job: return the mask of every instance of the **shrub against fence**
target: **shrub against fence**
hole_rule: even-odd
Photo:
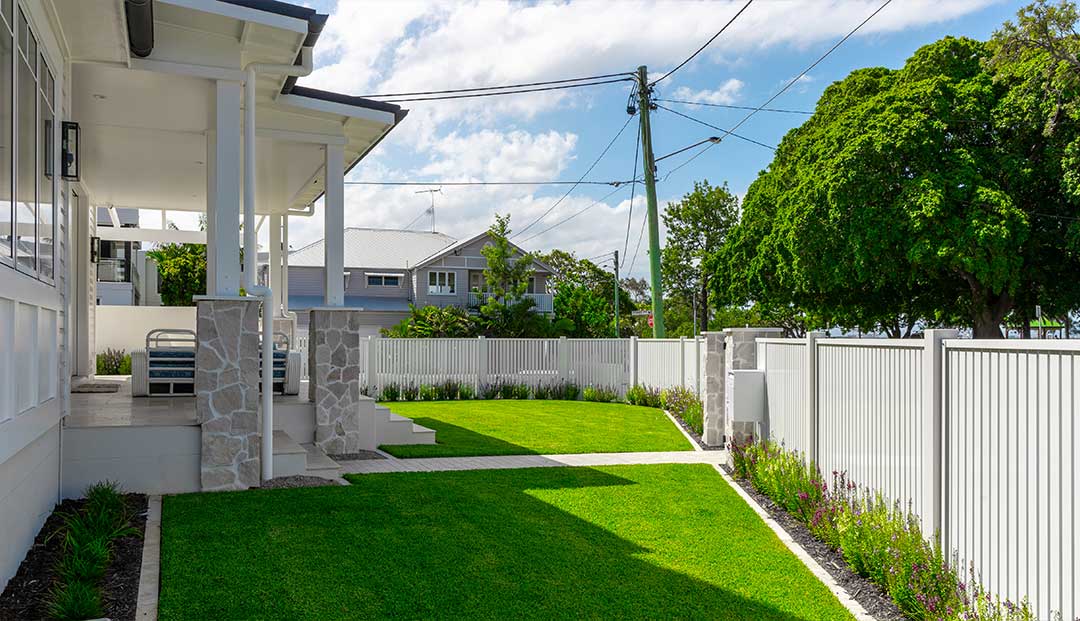
[[[703,386],[704,339],[597,339],[395,338],[371,337],[367,347],[360,347],[360,378],[370,395],[380,395],[385,387],[394,386],[399,391],[407,387],[438,386],[450,382],[469,386],[478,395],[491,386],[525,385],[529,391],[554,390],[557,386],[569,384],[612,391],[621,398],[632,385],[641,384],[661,389],[682,387],[700,396]],[[307,335],[302,333],[296,338],[297,348],[301,350],[301,378],[308,378]]]
[[[939,533],[944,551],[957,553],[960,567],[974,566],[987,590],[1014,603],[1028,597],[1039,619],[1059,610],[1065,620],[1080,617],[1080,512],[1073,500],[1080,492],[1080,464],[1075,456],[1080,436],[1075,423],[1080,396],[1080,341],[947,339],[943,331],[929,331],[925,340],[859,339],[757,339],[757,368],[765,373],[767,434],[779,444],[812,457],[824,472],[839,471],[921,516],[924,534]]]

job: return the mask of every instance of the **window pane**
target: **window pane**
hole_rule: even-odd
[[[13,0],[3,0],[0,3],[0,7],[2,7],[2,13],[4,18],[9,26],[9,30],[12,23],[12,10]]]
[[[40,104],[40,113],[41,119],[39,136],[40,146],[38,150],[39,160],[38,176],[39,180],[38,239],[38,258],[39,272],[42,279],[53,280],[53,251],[54,233],[53,228],[55,220],[52,179],[53,133],[54,114],[49,110],[48,102],[42,94]],[[42,61],[41,70],[43,75],[48,73]]]
[[[17,28],[19,43],[19,49],[25,54],[27,46],[28,36],[27,38],[28,26],[25,17],[21,10],[19,12]]]
[[[456,287],[455,288],[456,280],[456,273],[452,272],[447,274],[448,282],[448,293],[455,293]]]
[[[12,70],[13,42],[11,34],[5,31],[0,31],[0,83],[0,255],[6,258],[12,258],[12,236],[13,214],[12,154],[14,149],[12,125],[14,86]],[[5,7],[10,17],[10,1]]]
[[[395,276],[390,277],[383,277],[383,285],[396,287],[399,286],[399,277]]]
[[[36,181],[37,177],[36,162],[37,129],[36,116],[37,90],[36,82],[25,59],[21,59],[18,63],[17,87],[18,95],[18,111],[17,140],[18,148],[16,184],[17,197],[16,214],[17,262],[24,267],[36,272],[36,255],[35,251],[37,208]]]
[[[436,281],[436,272],[429,272],[429,286],[436,286],[437,282]]]

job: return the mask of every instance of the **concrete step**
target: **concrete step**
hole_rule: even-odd
[[[307,451],[307,470],[309,474],[315,471],[332,471],[334,474],[341,470],[341,466],[330,458],[318,447],[312,443],[300,445]]]
[[[274,430],[273,435],[273,471],[274,477],[291,476],[305,473],[307,469],[307,451],[283,430]]]

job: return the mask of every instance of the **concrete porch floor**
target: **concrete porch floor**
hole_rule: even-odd
[[[195,397],[132,397],[130,376],[97,377],[91,384],[119,384],[119,391],[110,393],[82,393],[72,392],[70,396],[70,413],[65,419],[65,427],[72,428],[104,427],[173,426],[197,425]]]

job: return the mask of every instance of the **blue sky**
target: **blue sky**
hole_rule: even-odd
[[[743,2],[677,2],[453,3],[407,2],[381,3],[321,0],[309,3],[332,17],[316,50],[316,72],[300,83],[355,94],[480,86],[633,70],[645,63],[656,76],[678,63],[723,25]],[[411,114],[352,174],[352,179],[400,181],[577,179],[625,122],[628,83],[547,94],[407,104]],[[878,6],[881,0],[757,0],[706,52],[661,84],[658,96],[757,106],[783,86]],[[983,0],[896,0],[772,106],[810,111],[826,86],[857,68],[872,66],[898,67],[919,47],[949,34],[985,39],[1020,7],[1020,3]],[[496,212],[509,214],[518,230],[544,213],[567,188],[527,186],[511,188],[445,188],[435,197],[438,230],[463,238],[484,229]],[[726,182],[740,196],[772,157],[772,151],[730,137],[658,185],[661,206],[686,194],[695,180]],[[566,248],[586,257],[625,247],[630,191],[628,187],[569,222],[522,244],[530,249]],[[426,208],[430,197],[412,188],[347,187],[347,226],[404,227]],[[653,113],[654,149],[659,156],[718,133],[661,109]],[[632,173],[637,124],[634,120],[588,178],[601,181],[628,179]],[[759,112],[738,133],[773,146],[805,116]],[[543,221],[515,240],[520,242],[609,193],[610,187],[579,187]],[[724,128],[735,124],[746,112],[666,103],[670,107]],[[293,249],[322,236],[321,217],[291,220]],[[634,203],[628,255],[633,256],[645,206],[640,188]],[[642,276],[648,264],[644,241],[631,273]],[[689,152],[660,163],[660,177],[693,153]],[[429,226],[424,218],[414,228]]]

